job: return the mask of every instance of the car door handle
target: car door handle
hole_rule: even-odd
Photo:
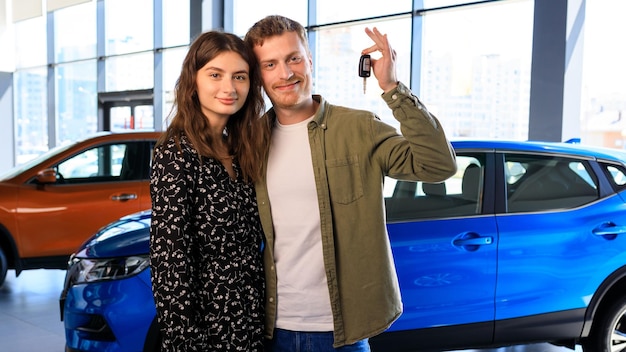
[[[456,246],[480,245],[489,245],[493,243],[493,238],[491,237],[478,237],[474,238],[463,238],[454,240],[453,243]]]
[[[470,252],[478,250],[481,246],[493,244],[493,237],[489,236],[481,236],[476,233],[472,232],[467,232],[457,236],[453,239],[452,244],[457,247],[461,247],[462,249]]]
[[[593,229],[592,233],[597,236],[607,236],[609,240],[614,238],[618,235],[626,234],[626,226],[619,226],[611,222],[606,222],[597,227]]]
[[[136,194],[122,193],[124,194],[116,195],[115,195],[110,198],[114,201],[124,201],[133,200],[138,198]]]

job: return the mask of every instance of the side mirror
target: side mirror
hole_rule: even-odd
[[[53,169],[44,169],[38,173],[36,177],[36,181],[40,184],[47,184],[56,183],[57,181],[57,174],[55,170]]]

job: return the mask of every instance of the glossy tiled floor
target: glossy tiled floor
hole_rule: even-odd
[[[59,307],[58,300],[64,278],[64,271],[58,270],[33,270],[23,272],[17,279],[13,270],[8,273],[6,282],[0,289],[0,351],[7,352],[64,352],[64,338],[63,325],[59,318]],[[555,347],[547,344],[536,344],[531,345],[485,350],[470,350],[476,352],[572,352],[568,349]],[[576,352],[582,351],[577,347]]]

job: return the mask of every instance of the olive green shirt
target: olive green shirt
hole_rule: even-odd
[[[314,94],[313,99],[319,102],[319,109],[308,126],[308,132],[319,205],[323,253],[334,324],[334,346],[338,347],[377,335],[387,329],[402,313],[401,297],[385,221],[383,182],[385,176],[407,180],[421,180],[427,182],[442,182],[456,172],[455,154],[437,119],[433,117],[407,87],[400,83],[397,88],[382,95],[396,119],[400,122],[401,136],[394,127],[384,123],[373,113],[329,104],[320,96]],[[274,236],[271,211],[265,175],[255,186],[260,215],[266,239],[265,254],[266,298],[266,333],[268,338],[272,338],[276,318],[277,280],[274,264]],[[275,121],[275,114],[272,108],[264,117]]]

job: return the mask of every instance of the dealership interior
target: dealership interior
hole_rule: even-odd
[[[397,124],[381,98],[373,76],[369,80],[366,93],[356,69],[361,49],[370,46],[364,27],[376,27],[386,34],[397,53],[398,79],[410,87],[438,117],[450,138],[467,137],[524,140],[563,141],[575,138],[586,144],[622,149],[626,147],[626,119],[621,119],[626,99],[621,83],[626,79],[626,52],[619,42],[626,32],[626,25],[619,16],[626,10],[623,0],[395,0],[391,1],[331,0],[0,0],[0,149],[0,175],[53,148],[80,140],[98,131],[164,130],[173,107],[173,90],[190,41],[205,30],[220,29],[242,36],[258,19],[271,14],[282,14],[306,26],[313,62],[314,89],[336,104],[373,110],[385,123]],[[59,311],[59,295],[63,287],[65,271],[40,269],[21,272],[10,271],[0,290],[0,351],[23,351],[64,352],[65,334]],[[479,351],[566,352],[572,349],[542,343]]]

